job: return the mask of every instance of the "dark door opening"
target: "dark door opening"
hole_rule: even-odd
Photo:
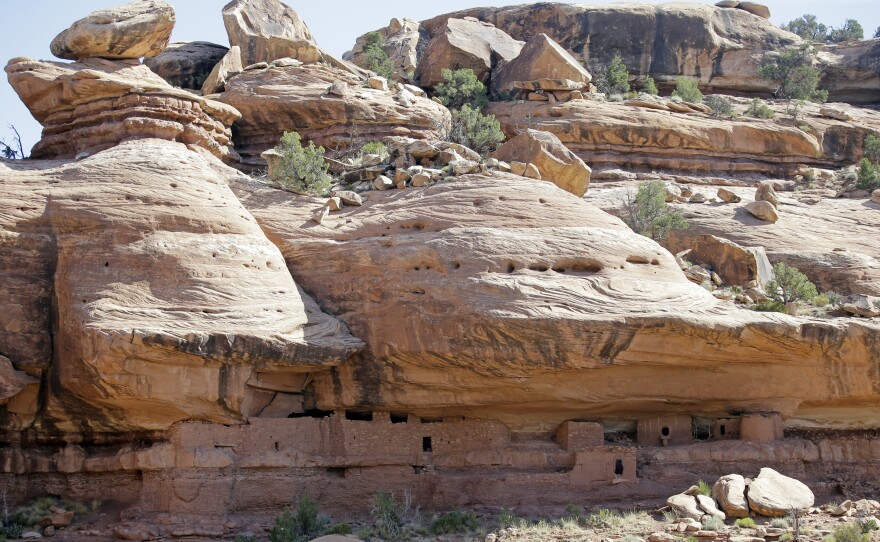
[[[617,459],[615,462],[615,471],[614,471],[616,476],[622,476],[624,472],[624,468],[623,463],[621,459]]]
[[[422,442],[423,453],[424,452],[432,452],[432,438],[430,437],[423,437]]]

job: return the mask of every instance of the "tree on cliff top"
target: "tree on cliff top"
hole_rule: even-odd
[[[757,72],[760,77],[776,83],[776,89],[773,93],[776,98],[808,100],[822,103],[827,100],[828,92],[818,88],[820,77],[820,71],[812,65],[813,57],[813,50],[809,45],[805,44],[800,47],[786,50],[774,57],[769,55],[759,67]]]
[[[783,261],[773,266],[773,269],[775,278],[766,284],[765,288],[769,296],[775,300],[785,305],[802,301],[807,302],[811,301],[818,295],[815,285],[802,273],[797,268],[786,265]]]
[[[864,30],[860,23],[854,19],[847,19],[842,27],[838,28],[832,28],[828,35],[827,40],[833,43],[840,43],[852,41],[858,41],[864,39]]]
[[[828,29],[824,24],[818,23],[816,16],[811,14],[806,14],[780,26],[782,29],[796,34],[805,40],[813,42],[823,42],[826,40]]]

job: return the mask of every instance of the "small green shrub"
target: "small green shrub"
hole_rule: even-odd
[[[698,492],[699,495],[710,496],[712,495],[712,487],[708,483],[703,480],[699,480],[697,484]]]
[[[817,307],[824,307],[829,305],[830,301],[826,294],[823,293],[818,295],[813,299],[812,304]]]
[[[857,177],[857,187],[864,190],[872,191],[880,188],[880,166],[871,163],[867,158],[863,158],[860,162],[856,173]]]
[[[405,507],[394,498],[393,494],[387,494],[380,491],[373,496],[370,514],[374,522],[375,530],[378,536],[387,540],[395,540],[401,537],[404,531],[405,520],[404,522]]]
[[[750,308],[753,310],[759,312],[768,312],[787,313],[785,305],[777,301],[771,300],[770,301],[762,302],[757,303]]]
[[[523,518],[516,516],[512,510],[503,509],[499,516],[498,521],[500,528],[504,529],[518,526],[524,523]]]
[[[580,521],[584,516],[584,512],[583,507],[576,505],[570,502],[566,507],[566,517],[575,521]]]
[[[700,103],[703,99],[703,95],[699,89],[699,85],[697,80],[683,77],[677,79],[676,88],[672,95],[680,97],[683,101],[691,103]]]
[[[880,164],[880,138],[872,134],[866,137],[863,149],[863,157],[871,162],[875,164]]]
[[[308,493],[304,493],[298,501],[296,516],[292,514],[290,508],[286,507],[280,515],[276,517],[274,525],[269,534],[269,542],[305,542],[319,535],[324,527],[319,518],[319,511],[317,503],[310,497]]]
[[[651,76],[646,76],[645,81],[644,79],[643,87],[642,91],[650,95],[658,95],[659,91],[654,80]]]
[[[364,67],[387,79],[392,79],[396,72],[395,66],[384,49],[385,39],[381,33],[377,32],[370,32],[366,37],[366,41],[364,47]]]
[[[301,143],[300,135],[295,132],[285,132],[275,150],[279,154],[277,167],[272,170],[270,181],[274,184],[302,194],[319,196],[327,193],[331,185],[331,178],[328,172],[329,167],[324,160],[324,147],[317,147],[310,141],[308,146],[304,147]]]
[[[775,528],[784,529],[788,529],[790,526],[789,521],[785,518],[774,518],[771,522],[771,526]]]
[[[615,55],[610,64],[604,70],[600,70],[602,74],[596,82],[599,91],[609,96],[618,94],[623,95],[630,91],[629,74],[627,69],[619,55]]]
[[[731,101],[727,98],[715,95],[711,95],[704,98],[703,103],[712,109],[712,116],[718,118],[734,118],[738,116]]]
[[[736,520],[735,525],[740,528],[756,528],[756,524],[754,520],[750,517],[742,518]]]
[[[330,527],[323,531],[322,536],[332,535],[334,534],[343,535],[347,535],[352,534],[353,530],[350,524],[346,523],[339,523]]]
[[[870,533],[873,531],[880,530],[880,526],[875,518],[868,516],[864,516],[862,517],[858,517],[856,521],[861,529],[863,533]]]
[[[685,229],[689,226],[681,213],[668,207],[666,203],[666,190],[663,181],[653,181],[640,184],[636,193],[628,192],[622,202],[624,215],[623,219],[634,232],[658,241],[664,239],[671,229]]]
[[[615,528],[621,525],[623,521],[622,516],[617,512],[607,509],[601,509],[591,514],[590,514],[586,520],[587,524],[595,528]]]
[[[374,142],[369,142],[363,145],[360,151],[360,156],[371,154],[379,155],[384,159],[388,157],[389,153],[385,144],[381,142],[377,141],[372,141]]]
[[[285,507],[281,514],[275,518],[274,524],[269,534],[269,542],[297,542],[297,530],[295,520],[290,511],[289,507]]]
[[[802,273],[796,268],[781,262],[773,266],[775,278],[768,282],[765,289],[770,297],[784,306],[790,303],[805,302],[811,302],[818,294],[815,285]]]
[[[724,521],[719,518],[714,516],[710,516],[702,521],[703,530],[714,531],[718,532],[721,531],[726,527]]]
[[[458,511],[454,511],[447,514],[443,514],[433,520],[430,529],[431,533],[438,535],[443,534],[461,534],[471,532],[475,530],[479,527],[479,522],[475,514],[471,513],[465,514]]]
[[[771,119],[775,117],[775,112],[760,99],[758,98],[754,98],[751,103],[749,108],[746,110],[745,115],[750,117],[766,119]]]
[[[794,535],[791,533],[783,533],[778,539],[779,542],[788,542],[794,539]]]
[[[453,142],[458,143],[470,148],[480,154],[485,155],[495,150],[505,138],[499,121],[492,115],[487,116],[482,114],[479,109],[473,108],[466,103],[459,111],[453,111],[452,127],[448,139]]]
[[[834,542],[869,542],[871,537],[870,532],[864,532],[861,527],[857,522],[844,525],[837,527],[832,534]]]
[[[443,80],[435,89],[435,96],[447,107],[451,110],[460,110],[466,105],[478,111],[482,111],[488,103],[487,88],[476,76],[472,69],[461,69],[455,70],[443,69],[441,73]]]

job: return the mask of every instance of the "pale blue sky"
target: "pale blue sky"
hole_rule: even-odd
[[[522,1],[486,0],[445,0],[441,2],[390,0],[348,0],[325,2],[289,0],[288,4],[298,11],[309,26],[321,47],[338,56],[351,47],[357,36],[386,25],[392,17],[407,17],[420,20],[444,13],[481,5],[510,5],[526,3]],[[22,56],[50,59],[49,45],[54,36],[76,20],[97,9],[125,3],[124,0],[23,0],[19,1],[3,0],[5,6],[0,22],[0,61],[4,66],[11,57]],[[866,34],[871,35],[880,24],[880,2],[873,0],[838,0],[834,2],[823,0],[769,0],[773,23],[780,24],[805,13],[813,13],[828,26],[840,26],[846,18],[857,18],[865,28]],[[222,21],[221,10],[228,0],[170,0],[177,12],[177,23],[172,39],[176,41],[202,40],[229,45]],[[9,141],[10,132],[5,127],[13,123],[21,132],[26,152],[39,140],[41,127],[31,116],[6,81],[0,83],[0,138]],[[658,0],[646,0],[652,3],[662,3]]]

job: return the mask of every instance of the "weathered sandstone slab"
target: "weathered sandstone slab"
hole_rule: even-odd
[[[203,148],[218,157],[227,159],[235,156],[231,146],[231,125],[240,115],[233,107],[173,87],[147,67],[134,60],[115,61],[91,58],[80,63],[62,63],[41,61],[27,58],[13,58],[5,68],[10,83],[32,114],[43,126],[43,136],[31,152],[31,158],[72,158],[82,153],[91,153],[106,149],[126,140],[141,138],[159,138]]]
[[[755,513],[769,517],[784,517],[792,510],[804,510],[813,506],[815,499],[812,491],[803,483],[795,479],[783,475],[770,468],[763,468],[757,477],[748,486],[748,499],[750,510]]]
[[[139,0],[127,4],[93,12],[87,17],[76,22],[69,28],[58,35],[51,43],[52,54],[61,59],[81,61],[90,58],[125,59],[136,59],[155,56],[162,52],[168,44],[176,19],[173,7],[168,3],[158,0]]]
[[[409,81],[413,79],[421,57],[427,44],[426,33],[422,30],[419,22],[408,19],[394,18],[388,26],[378,30],[384,41],[383,48],[396,69],[396,79]],[[367,59],[365,55],[365,46],[369,33],[358,37],[352,50],[343,56],[343,60],[348,60],[359,66],[367,68]]]
[[[736,474],[732,474],[721,477],[713,486],[712,494],[719,503],[727,516],[734,518],[741,518],[749,516],[749,509],[745,494],[746,487],[745,480],[741,475]]]
[[[495,93],[514,90],[514,83],[546,79],[567,80],[579,83],[584,87],[593,79],[590,73],[567,51],[545,34],[541,33],[529,40],[514,59],[501,65],[492,75],[492,88]]]
[[[294,10],[278,0],[234,0],[223,8],[223,18],[231,46],[240,46],[242,63],[246,66],[283,58],[294,58],[306,63],[314,63],[322,60],[323,56],[306,24]]]
[[[562,144],[554,134],[535,130],[527,129],[517,136],[503,144],[492,156],[497,159],[508,162],[516,161],[528,164],[532,164],[537,167],[542,179],[550,181],[560,188],[578,196],[583,196],[586,192],[589,185],[591,170],[581,159]]]

